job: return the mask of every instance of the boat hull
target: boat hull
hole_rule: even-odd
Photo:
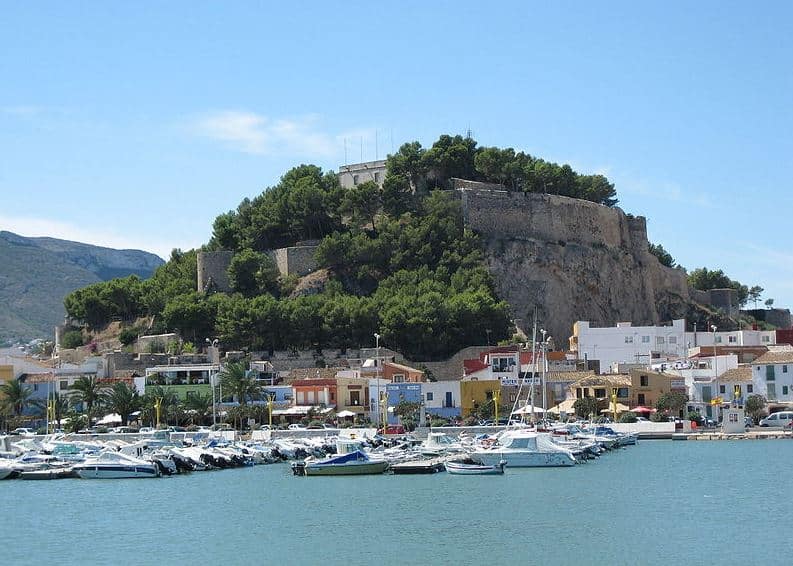
[[[498,465],[470,464],[450,462],[447,462],[445,466],[448,473],[458,475],[502,475],[504,472],[504,467],[505,465],[502,460]]]
[[[79,478],[86,479],[123,479],[159,477],[158,468],[154,465],[87,465],[85,466],[75,466],[74,471]]]
[[[528,467],[564,467],[576,465],[576,459],[568,453],[564,452],[537,452],[481,451],[470,454],[472,459],[488,466],[497,466],[501,460],[507,461],[507,466],[511,468]]]
[[[358,475],[381,474],[388,468],[388,463],[384,461],[382,462],[372,462],[339,464],[306,464],[304,476],[324,476],[347,475]]]

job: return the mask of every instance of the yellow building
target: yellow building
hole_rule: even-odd
[[[673,387],[677,390],[681,390],[685,393],[685,385],[683,379],[679,377],[674,377],[663,373],[646,370],[630,370],[631,384],[631,407],[642,406],[653,408],[658,400],[661,396],[672,391]]]
[[[482,405],[491,401],[495,395],[500,395],[501,389],[500,380],[470,380],[462,379],[460,383],[461,413],[463,418],[468,417]],[[501,404],[505,401],[502,399]]]
[[[620,374],[604,375],[595,375],[593,374],[580,379],[569,386],[569,390],[568,399],[593,398],[599,400],[599,408],[607,408],[612,401],[612,393],[616,393],[616,402],[627,405],[631,396],[631,381],[629,376]]]
[[[371,398],[369,383],[370,379],[362,377],[336,377],[336,400],[335,404],[337,413],[344,410],[354,412],[359,417],[366,415],[370,410],[370,402],[378,400]],[[386,390],[383,386],[383,392]]]
[[[4,383],[13,379],[14,377],[14,365],[0,365],[0,383]]]

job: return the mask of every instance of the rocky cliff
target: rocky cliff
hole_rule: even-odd
[[[683,316],[691,299],[684,271],[665,267],[649,252],[645,218],[627,215],[621,210],[571,198],[552,195],[515,193],[481,188],[481,184],[458,183],[457,194],[461,200],[466,226],[480,234],[486,246],[487,264],[494,276],[499,295],[510,303],[514,317],[524,331],[530,332],[534,308],[537,304],[539,323],[554,337],[557,346],[566,347],[575,320],[587,320],[598,326],[612,325],[620,321],[630,321],[636,324],[655,324]]]

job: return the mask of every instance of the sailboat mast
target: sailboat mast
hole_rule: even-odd
[[[530,396],[531,412],[531,417],[532,423],[536,423],[534,407],[535,405],[535,389],[536,367],[536,345],[537,323],[537,307],[535,303],[533,320],[532,341],[532,375]]]

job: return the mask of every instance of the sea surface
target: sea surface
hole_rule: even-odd
[[[591,463],[563,469],[507,469],[504,476],[454,476],[443,473],[425,476],[294,477],[286,464],[141,480],[64,480],[37,482],[14,480],[0,482],[0,564],[190,564],[455,564],[650,565],[793,564],[793,441],[769,440],[700,442],[648,441],[608,454]]]

